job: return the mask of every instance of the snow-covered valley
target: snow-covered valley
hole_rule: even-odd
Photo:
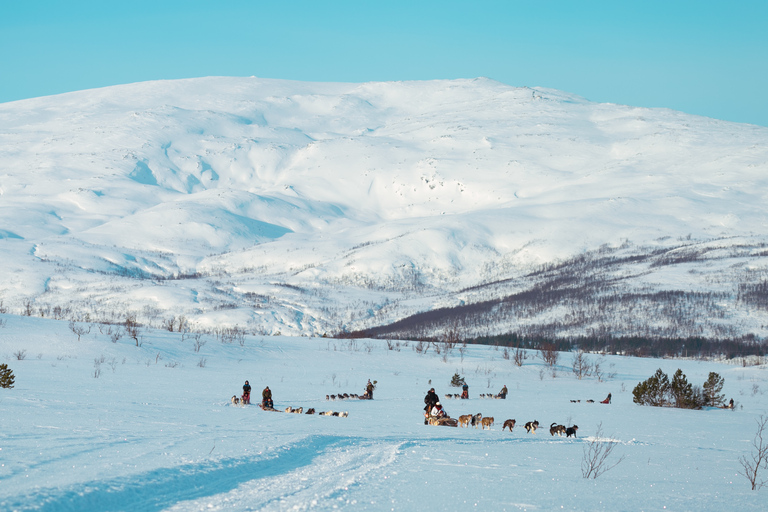
[[[139,347],[125,334],[112,342],[114,325],[74,324],[87,330],[78,337],[66,321],[0,315],[0,360],[16,375],[13,389],[0,389],[0,510],[88,511],[299,510],[419,510],[426,506],[456,510],[741,510],[765,510],[765,490],[752,491],[738,460],[750,454],[759,416],[768,411],[766,367],[709,361],[656,359],[587,354],[588,361],[602,365],[603,376],[578,379],[572,370],[572,354],[563,353],[551,368],[532,350],[520,368],[504,356],[504,347],[472,346],[417,353],[415,343],[249,335],[227,344],[209,334],[196,339],[173,332],[142,329]],[[736,400],[736,409],[685,410],[634,405],[632,388],[659,368],[670,375],[679,367],[698,386],[714,371],[724,378],[723,394]],[[433,386],[451,416],[480,413],[496,418],[490,429],[425,426],[422,420],[423,396]],[[256,405],[240,407],[229,401],[249,379],[256,401],[265,385],[272,389],[276,408],[297,407],[349,412],[348,418],[261,411]],[[616,445],[606,462],[616,465],[594,480],[582,477],[585,450],[595,441]],[[362,393],[368,378],[377,382],[373,400],[326,400],[326,394]],[[470,400],[443,398],[460,390],[448,385],[456,372],[469,384]],[[549,424],[579,425],[576,437],[550,436]],[[480,394],[497,393],[504,384],[510,391],[506,400],[480,399]],[[537,419],[542,427],[534,434],[527,434],[522,423]],[[501,429],[507,418],[518,420],[512,432]],[[612,404],[599,404],[610,392]]]

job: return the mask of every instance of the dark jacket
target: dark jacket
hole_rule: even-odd
[[[272,398],[272,394],[270,389],[268,387],[264,389],[262,393],[262,398],[265,400],[270,399]]]
[[[424,403],[426,404],[425,411],[430,412],[434,405],[440,400],[436,393],[429,391],[424,399]]]
[[[250,395],[251,390],[251,386],[250,385],[246,383],[243,387],[243,394],[246,395]]]

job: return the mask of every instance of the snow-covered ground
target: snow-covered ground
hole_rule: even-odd
[[[214,77],[197,79],[140,83],[0,104],[0,290],[0,299],[11,312],[121,321],[130,309],[146,324],[182,314],[200,327],[235,325],[263,334],[319,335],[386,324],[421,311],[502,297],[541,285],[530,273],[586,256],[589,263],[611,256],[613,268],[595,267],[588,279],[601,285],[583,291],[590,299],[660,292],[717,293],[705,307],[692,303],[683,308],[683,328],[658,313],[669,305],[632,300],[633,308],[618,306],[609,317],[632,319],[607,326],[614,334],[645,334],[646,323],[666,336],[768,336],[766,309],[746,299],[742,285],[755,287],[768,280],[768,200],[768,128],[724,122],[668,110],[594,103],[569,93],[539,88],[513,87],[486,79],[351,84]],[[559,323],[558,334],[577,335],[606,326],[606,321],[576,310],[549,307],[547,300],[524,315],[485,319],[482,329],[466,328],[471,335],[517,331]],[[704,317],[711,321],[690,329],[690,320]],[[544,288],[562,288],[557,275]],[[568,266],[566,278],[578,273]]]
[[[593,377],[578,380],[570,370],[571,354],[561,354],[555,377],[533,353],[520,369],[495,347],[469,346],[463,351],[417,353],[412,342],[388,348],[386,341],[249,335],[226,344],[206,334],[199,341],[207,342],[196,353],[193,340],[176,332],[142,330],[140,348],[126,335],[112,343],[106,326],[95,326],[79,340],[66,322],[0,314],[0,362],[7,363],[17,377],[14,389],[0,389],[0,510],[154,511],[233,510],[619,510],[765,510],[765,489],[754,492],[739,471],[738,457],[749,454],[758,416],[768,411],[768,372],[767,367],[685,360],[662,360],[590,355],[611,376],[601,383]],[[690,382],[701,385],[712,370],[725,378],[724,394],[737,400],[737,410],[683,410],[633,405],[631,389],[659,368],[670,375],[680,367]],[[456,371],[470,384],[471,400],[442,400],[451,416],[478,412],[496,419],[491,430],[424,426],[421,416],[425,392],[433,385],[440,396],[460,391],[448,384]],[[228,399],[249,379],[256,396],[269,384],[278,410],[288,406],[350,412],[347,418],[265,412],[254,406],[233,406]],[[608,462],[623,461],[595,480],[582,478],[583,451],[595,434],[601,424],[604,441],[617,444]],[[326,401],[326,394],[361,393],[368,378],[378,381],[374,401]],[[551,437],[547,429],[551,422],[580,426],[577,438]],[[480,399],[480,393],[496,393],[505,383],[511,392],[507,400]],[[521,424],[536,419],[543,426],[535,435],[527,434]],[[501,431],[502,421],[513,417],[518,423],[513,432]],[[612,392],[613,404],[586,403],[586,399],[602,399]]]

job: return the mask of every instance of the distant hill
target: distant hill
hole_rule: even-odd
[[[523,335],[572,336],[728,337],[768,336],[768,128],[724,122],[668,110],[593,103],[568,93],[540,88],[516,88],[486,79],[350,84],[218,77],[133,84],[0,104],[0,310],[23,314],[119,322],[133,314],[140,322],[159,326],[181,316],[199,329],[236,326],[261,334],[320,335],[385,328],[389,335],[484,336],[513,332]]]

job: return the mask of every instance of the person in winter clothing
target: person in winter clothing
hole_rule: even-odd
[[[373,399],[373,396],[374,386],[369,379],[367,383],[365,395],[367,399]]]
[[[424,409],[425,413],[425,419],[424,421],[425,425],[428,424],[429,416],[433,407],[440,401],[433,387],[428,392],[424,399],[424,402],[426,405]]]
[[[462,392],[461,399],[467,399],[469,398],[468,389],[469,388],[467,384],[464,384],[462,388],[463,391]]]
[[[263,408],[273,408],[274,404],[273,403],[272,397],[272,393],[269,387],[268,386],[263,390],[262,395],[262,404]]]
[[[439,403],[438,401],[432,409],[430,414],[433,419],[439,419],[447,416],[446,412],[443,408],[440,402]]]
[[[611,393],[609,393],[606,399],[600,402],[603,404],[610,404],[611,402],[611,397],[612,397]]]
[[[506,399],[507,393],[508,395],[508,390],[505,384],[497,396],[501,399]]]
[[[246,380],[244,385],[243,386],[243,393],[242,397],[243,403],[248,404],[250,404],[250,399],[251,387],[249,384],[248,380]]]

